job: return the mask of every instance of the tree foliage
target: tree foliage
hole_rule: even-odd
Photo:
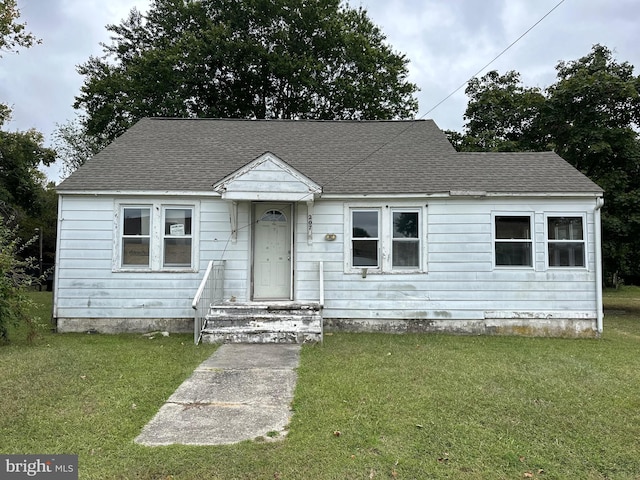
[[[17,0],[0,0],[0,59],[4,52],[17,52],[19,47],[29,48],[35,43],[42,42],[31,33],[26,30],[26,24],[17,22],[20,14],[17,4]],[[0,103],[0,127],[11,118],[11,110],[5,103]]]
[[[522,85],[519,72],[511,71],[502,76],[493,70],[480,79],[472,79],[465,90],[470,99],[464,118],[468,121],[465,126],[469,134],[463,139],[464,148],[468,150],[497,151],[518,151],[535,149],[538,144],[536,134],[539,130],[541,108],[546,99],[538,87],[528,88]]]
[[[611,278],[615,273],[635,282],[640,281],[640,174],[640,138],[637,131],[640,121],[640,77],[633,75],[633,66],[626,62],[618,63],[606,46],[595,45],[589,54],[576,60],[557,63],[557,81],[545,90],[524,87],[517,72],[509,72],[503,76],[494,71],[471,82],[466,91],[470,99],[465,115],[465,133],[447,132],[457,149],[471,151],[532,151],[553,150],[605,189],[605,204],[602,215],[604,271]]]
[[[12,132],[0,131],[0,200],[11,205],[17,206],[31,214],[39,213],[38,195],[45,186],[45,176],[38,168],[41,164],[47,166],[52,164],[56,158],[55,150],[43,146],[44,140],[42,134],[32,129],[25,132]]]
[[[103,146],[95,137],[89,136],[86,132],[86,127],[81,118],[77,117],[76,119],[68,121],[64,124],[58,125],[54,134],[54,142],[58,158],[62,160],[63,165],[62,172],[63,176],[68,176],[80,166],[88,159],[99,152]]]
[[[40,41],[31,33],[26,30],[26,24],[22,23],[18,23],[17,19],[19,18],[20,14],[17,4],[17,0],[0,0],[0,58],[3,52],[9,51],[16,52],[18,47],[23,47],[27,48]]]
[[[5,221],[11,216],[19,226],[12,227],[17,239],[23,238],[28,239],[33,238],[36,227],[43,237],[43,259],[48,263],[53,263],[55,248],[57,205],[57,197],[51,184],[47,184],[45,175],[38,169],[40,165],[50,166],[56,159],[56,152],[52,149],[45,147],[43,134],[35,130],[9,132],[2,129],[11,117],[11,108],[0,102],[0,170],[0,203],[3,207],[0,212]],[[0,0],[0,51],[15,51],[19,47],[27,48],[39,42],[34,35],[25,31],[25,24],[17,24],[18,12],[16,0]],[[30,242],[22,247],[17,254],[26,256],[39,254],[39,249]]]
[[[25,291],[29,286],[42,281],[42,272],[35,255],[40,253],[38,234],[43,240],[43,250],[48,252],[52,262],[55,246],[55,228],[57,212],[57,198],[51,184],[47,185],[45,175],[37,168],[41,165],[49,165],[55,161],[55,151],[45,147],[43,135],[35,130],[9,132],[0,130],[0,343],[8,341],[8,329],[12,324],[25,323],[29,341],[36,333],[36,319],[31,316],[32,304]],[[16,0],[0,0],[0,58],[4,52],[16,52],[19,47],[27,48],[40,41],[24,29],[26,24],[17,22],[19,15]],[[0,129],[10,120],[12,110],[5,104],[0,102]]]
[[[49,165],[55,161],[56,157],[55,151],[44,146],[42,134],[34,130],[23,132],[12,132],[0,131],[0,205],[4,206],[0,211],[0,215],[6,220],[12,218],[17,224],[11,228],[17,242],[30,239],[35,235],[43,235],[43,264],[53,264],[55,255],[57,206],[57,198],[53,183],[47,183],[45,175],[39,169],[39,165]],[[19,250],[13,250],[24,258],[32,256],[39,257],[39,243],[25,242]],[[22,260],[16,259],[16,265]]]
[[[83,134],[93,137],[97,145],[104,145],[144,116],[257,118],[382,119],[411,117],[417,111],[416,86],[408,81],[407,58],[393,51],[378,27],[373,24],[362,8],[354,9],[335,0],[154,0],[146,16],[134,9],[120,24],[106,26],[112,34],[112,43],[104,46],[104,57],[92,57],[78,68],[85,81],[74,107],[86,111]]]

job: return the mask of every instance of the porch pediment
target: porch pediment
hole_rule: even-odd
[[[223,199],[232,200],[259,201],[275,201],[308,202],[312,201],[322,193],[322,187],[286,163],[270,152],[267,152],[216,183],[213,187],[216,192],[220,193]]]

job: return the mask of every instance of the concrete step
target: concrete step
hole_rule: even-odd
[[[323,323],[321,309],[318,304],[291,303],[241,304],[231,304],[215,305],[211,307],[202,332],[202,341],[208,343],[301,343],[322,341]]]
[[[257,315],[273,315],[278,313],[296,315],[312,314],[321,311],[320,305],[316,303],[305,304],[297,303],[251,303],[245,304],[231,303],[220,304],[212,305],[209,310],[209,315],[236,315],[240,316]]]

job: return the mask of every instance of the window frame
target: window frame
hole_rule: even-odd
[[[360,270],[364,269],[377,270],[382,270],[382,255],[381,248],[382,244],[381,239],[382,235],[381,212],[381,208],[370,208],[362,207],[360,208],[354,208],[350,209],[349,217],[350,233],[349,249],[350,253],[349,257],[352,268]],[[354,236],[354,214],[359,213],[370,213],[375,211],[377,220],[377,237],[360,237]],[[354,255],[355,251],[354,244],[357,241],[376,242],[376,265],[354,265]]]
[[[162,217],[161,232],[161,265],[163,270],[171,270],[189,268],[193,268],[194,246],[193,238],[194,222],[194,208],[190,206],[178,205],[162,205],[161,210],[162,210],[161,219]],[[190,239],[190,261],[189,265],[176,263],[174,264],[167,264],[166,259],[167,250],[166,245],[166,239]],[[191,214],[190,221],[191,224],[190,233],[181,235],[166,234],[167,210],[190,210]]]
[[[344,203],[344,210],[344,261],[344,272],[350,274],[365,274],[421,274],[427,272],[427,238],[426,234],[427,216],[427,207],[416,205],[416,203],[395,202],[390,204],[370,203]],[[353,266],[353,240],[359,237],[353,237],[353,213],[359,211],[378,211],[378,263],[377,267],[369,266]],[[419,265],[415,267],[393,267],[394,239],[409,242],[414,241],[418,243]],[[393,218],[395,213],[418,213],[418,235],[416,240],[393,238],[394,231]]]
[[[170,272],[199,272],[199,246],[198,232],[200,203],[195,201],[174,201],[170,202],[152,201],[147,202],[136,200],[129,201],[125,200],[115,200],[114,205],[114,242],[112,266],[112,272],[151,272],[155,273]],[[134,238],[124,236],[125,209],[141,208],[150,210],[149,257],[149,265],[142,265],[124,264],[123,245],[123,238]],[[164,259],[165,253],[165,238],[175,238],[165,235],[165,212],[172,209],[191,210],[191,234],[187,236],[191,241],[190,265],[165,265]]]
[[[492,246],[493,268],[511,270],[518,269],[535,270],[536,255],[535,248],[535,221],[533,212],[524,212],[515,211],[511,212],[492,212],[491,224],[492,230]],[[530,265],[503,265],[497,263],[497,257],[496,246],[500,243],[518,243],[529,244],[530,248]],[[497,219],[502,217],[525,217],[529,219],[529,239],[517,239],[497,238]]]
[[[153,209],[151,205],[145,204],[139,204],[135,205],[123,205],[120,210],[121,218],[119,236],[119,242],[118,251],[120,259],[120,265],[122,269],[143,270],[147,270],[151,268],[152,253],[151,246],[154,226],[153,217]],[[125,239],[144,239],[144,238],[148,239],[148,259],[146,264],[124,263],[124,257]],[[145,235],[125,235],[126,210],[135,210],[133,209],[147,210],[149,219],[148,233]]]
[[[390,254],[389,256],[390,270],[394,272],[409,272],[419,270],[421,270],[423,259],[422,247],[423,242],[421,213],[419,208],[401,207],[392,207],[390,210],[390,220],[391,224],[390,229]],[[410,237],[407,238],[394,236],[395,231],[394,218],[394,213],[416,213],[418,216],[417,237],[414,238]],[[394,266],[394,257],[396,242],[403,243],[418,243],[418,265],[405,267],[398,266]]]
[[[584,270],[588,269],[588,231],[586,214],[583,212],[546,212],[544,218],[545,252],[545,261],[547,269],[554,269],[565,270],[571,269],[580,270]],[[550,240],[549,235],[549,220],[553,218],[580,218],[582,225],[582,240]],[[583,244],[583,265],[551,265],[549,251],[549,245],[553,243],[560,244]]]

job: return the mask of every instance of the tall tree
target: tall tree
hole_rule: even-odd
[[[33,255],[37,241],[34,225],[38,225],[38,234],[42,235],[45,225],[49,230],[55,221],[56,211],[51,209],[55,201],[55,193],[50,189],[45,189],[45,177],[37,168],[42,163],[49,166],[55,159],[55,152],[43,146],[43,136],[35,130],[24,132],[8,132],[0,130],[0,344],[8,340],[8,326],[23,321],[28,327],[28,338],[32,339],[36,331],[36,321],[30,314],[32,303],[25,293],[25,289],[40,279],[33,275],[38,266],[37,256]],[[16,22],[19,15],[16,0],[0,0],[0,58],[4,52],[15,52],[20,47],[27,48],[40,41],[25,29],[25,24]],[[0,128],[10,119],[11,111],[7,105],[0,103]]]
[[[557,81],[544,91],[523,86],[518,73],[510,72],[502,76],[494,72],[471,82],[467,90],[470,99],[465,115],[465,133],[449,132],[449,136],[459,150],[553,150],[605,189],[605,204],[602,215],[604,271],[611,279],[616,273],[635,283],[640,282],[640,200],[640,139],[637,128],[640,123],[640,77],[633,75],[633,66],[626,62],[618,63],[609,48],[595,44],[590,53],[577,60],[557,63]]]
[[[113,139],[141,117],[149,116],[267,118],[368,119],[407,118],[417,112],[416,86],[408,81],[408,59],[387,46],[385,35],[370,20],[362,8],[354,9],[336,0],[154,0],[146,15],[134,10],[118,25],[106,26],[113,35],[111,44],[104,46],[104,58],[92,57],[78,68],[85,81],[73,107],[85,111],[84,132],[101,145]]]
[[[637,128],[640,123],[640,77],[633,75],[633,66],[626,62],[618,63],[609,49],[600,45],[595,45],[589,54],[575,61],[561,62],[557,65],[558,81],[547,89],[547,100],[543,114],[545,130],[551,133],[554,150],[605,189],[605,206],[603,210],[604,252],[605,270],[611,275],[616,273],[636,283],[640,280],[640,152],[640,139]]]
[[[491,71],[480,79],[474,78],[469,82],[465,92],[469,98],[468,106],[464,115],[465,123],[465,134],[460,143],[460,149],[471,151],[512,151],[535,150],[543,147],[538,137],[541,109],[545,101],[545,96],[539,88],[528,88],[522,84],[519,73],[510,71],[500,76],[497,71]]]
[[[45,175],[37,169],[41,164],[47,166],[55,161],[55,152],[51,149],[44,147],[44,139],[42,134],[32,129],[25,132],[10,132],[4,131],[5,123],[11,119],[11,109],[4,104],[0,103],[0,202],[13,208],[31,215],[38,215],[41,210],[41,195],[45,187]],[[25,30],[25,23],[18,23],[19,13],[17,6],[17,0],[0,0],[0,58],[3,51],[15,51],[19,47],[27,48],[40,41],[31,33]]]

